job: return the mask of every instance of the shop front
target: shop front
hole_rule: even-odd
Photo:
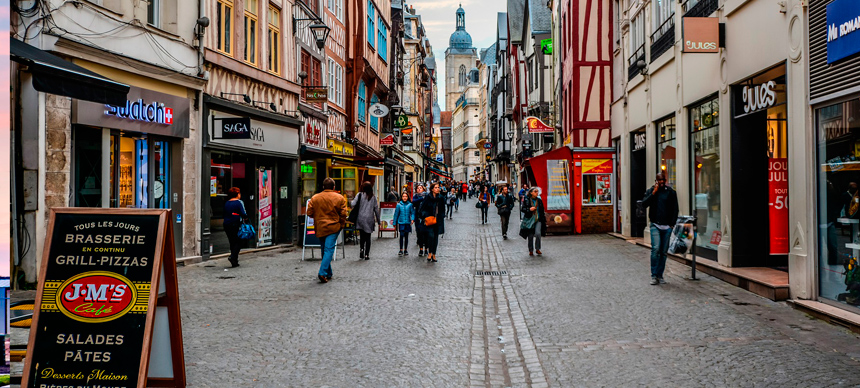
[[[789,248],[788,165],[786,68],[784,64],[764,71],[757,75],[732,86],[732,115],[731,136],[732,218],[743,222],[735,222],[732,235],[732,267],[756,267],[787,268]],[[706,254],[719,244],[719,238],[712,234],[719,229],[718,213],[710,210],[719,207],[711,198],[719,198],[713,191],[718,187],[719,163],[713,159],[719,131],[711,129],[719,124],[719,111],[715,99],[691,108],[692,137],[695,159],[695,201],[697,213],[709,221],[700,223],[700,235],[711,237],[700,240]]]
[[[819,301],[845,309],[856,314],[860,314],[860,224],[860,105],[860,36],[860,29],[842,28],[860,16],[860,3],[852,0],[837,0],[830,2],[817,1],[810,5],[810,101],[815,137],[815,167],[813,171],[816,181],[816,222],[818,226],[817,271],[812,277],[818,286],[813,292]]]
[[[573,150],[573,164],[572,173],[574,184],[573,197],[581,200],[574,200],[576,217],[574,226],[576,234],[586,234],[607,233],[614,230],[616,217],[614,204],[616,200],[615,175],[615,149],[610,148],[596,149],[583,148]]]
[[[630,224],[630,233],[632,237],[643,237],[647,222],[646,212],[640,211],[637,203],[643,199],[645,192],[650,185],[647,175],[647,151],[646,134],[645,127],[630,133],[630,200],[625,199],[629,204]]]
[[[693,197],[691,201],[697,221],[697,229],[700,237],[696,239],[697,256],[717,261],[719,244],[722,240],[720,194],[720,148],[719,144],[720,124],[720,114],[719,99],[716,94],[693,105],[689,109],[689,117],[691,149],[693,156],[690,170],[693,174],[690,192]]]
[[[276,114],[213,97],[204,96],[204,119],[207,135],[203,145],[203,170],[205,195],[201,199],[203,256],[207,259],[211,254],[229,253],[229,243],[223,228],[224,215],[223,210],[229,188],[238,187],[250,221],[257,228],[257,238],[248,242],[248,247],[256,248],[295,241],[298,235],[296,222],[299,198],[298,173],[299,132],[305,123],[288,116]],[[249,134],[245,136],[228,136],[229,125],[237,122],[247,124]]]
[[[137,87],[131,87],[125,105],[108,105],[73,99],[72,108],[72,158],[70,182],[70,205],[76,207],[172,209],[174,214],[173,223],[176,240],[182,241],[183,202],[181,198],[183,177],[182,142],[189,136],[190,114],[190,100]],[[176,244],[177,255],[181,252],[181,244]]]

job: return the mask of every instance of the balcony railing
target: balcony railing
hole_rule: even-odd
[[[684,17],[707,17],[709,16],[718,9],[719,4],[718,0],[688,0],[683,4],[682,8],[685,12]]]
[[[644,43],[636,50],[632,56],[628,58],[628,80],[631,80],[639,73],[640,69],[637,65],[637,62],[641,60],[645,61],[645,48]]]
[[[674,23],[674,13],[668,17],[656,31],[651,36],[651,62],[652,62],[664,53],[673,47],[675,34]]]

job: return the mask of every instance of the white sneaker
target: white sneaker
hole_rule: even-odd
[[[658,279],[656,277],[652,277],[650,283],[650,285],[658,285],[659,283]]]

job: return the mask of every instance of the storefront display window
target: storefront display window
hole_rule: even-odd
[[[597,205],[600,204],[612,204],[611,181],[611,174],[595,174],[593,175],[583,175],[583,204]]]
[[[672,116],[656,123],[657,132],[659,136],[657,141],[658,149],[658,171],[664,173],[666,177],[668,186],[675,187],[677,180],[676,147],[675,137],[676,138],[675,118]]]
[[[170,170],[169,143],[165,141],[155,141],[153,144],[153,173],[154,171],[152,193],[154,207],[163,209],[170,208]]]
[[[227,200],[227,194],[231,187],[238,187],[249,218],[253,220],[257,209],[254,200],[260,194],[255,182],[257,177],[253,175],[246,177],[249,164],[249,158],[243,154],[227,152],[211,151],[211,157],[209,185],[210,183],[210,220],[212,253],[220,253],[229,251],[229,243],[223,230],[224,206]]]
[[[300,168],[301,176],[301,187],[302,193],[301,212],[302,216],[306,214],[306,207],[305,205],[316,192],[317,180],[317,172],[316,163],[313,161],[303,161]]]
[[[693,202],[697,219],[697,229],[700,237],[696,239],[697,247],[716,251],[721,240],[720,215],[720,168],[719,125],[719,102],[716,97],[690,108],[691,137],[693,154],[692,170],[694,176],[692,192],[694,196]],[[715,259],[716,255],[706,255],[702,257]]]
[[[75,137],[74,141],[75,155],[75,207],[102,207],[102,140],[102,131],[99,129],[82,128],[74,133]]]
[[[819,293],[821,297],[855,306],[860,306],[860,269],[857,264],[860,253],[860,192],[857,187],[860,182],[860,99],[856,98],[815,110],[818,146],[818,178],[819,204],[818,213],[820,229],[819,236]]]
[[[569,211],[571,206],[569,171],[568,160],[547,160],[548,193],[547,194],[547,210],[560,210]]]
[[[335,182],[335,190],[338,191],[347,196],[348,200],[351,201],[356,195],[358,186],[357,175],[357,168],[353,167],[333,167],[331,171],[331,177]]]

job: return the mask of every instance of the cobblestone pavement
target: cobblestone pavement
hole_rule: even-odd
[[[492,210],[489,225],[480,225],[478,212],[468,200],[445,226],[447,233],[440,242],[439,263],[429,265],[412,246],[410,257],[397,257],[397,241],[392,238],[374,239],[370,261],[358,260],[357,246],[346,245],[346,258],[334,262],[334,281],[322,285],[315,280],[320,260],[300,261],[301,251],[242,256],[240,268],[225,271],[226,260],[196,264],[179,270],[187,374],[191,387],[277,387],[281,386],[382,387],[504,387],[645,386],[694,387],[717,386],[860,386],[860,338],[846,330],[811,319],[784,304],[766,300],[703,274],[697,283],[684,280],[690,268],[669,261],[666,286],[649,286],[648,250],[605,235],[545,237],[543,257],[528,257],[525,242],[516,235],[517,216],[512,221],[511,240],[501,240],[497,217]],[[475,276],[475,271],[492,271],[489,275]]]

